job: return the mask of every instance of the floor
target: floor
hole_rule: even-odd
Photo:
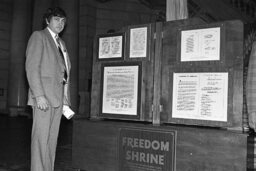
[[[30,138],[32,122],[32,119],[26,116],[10,117],[5,114],[0,114],[0,171],[29,171],[30,159]],[[56,156],[55,167],[55,171],[77,171],[72,168],[72,121],[68,120],[63,117],[61,123],[57,149]]]

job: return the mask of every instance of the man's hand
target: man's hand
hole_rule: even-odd
[[[40,97],[36,97],[36,100],[37,106],[40,110],[44,110],[44,111],[48,110],[49,106],[48,100],[44,97],[46,96],[38,96]]]

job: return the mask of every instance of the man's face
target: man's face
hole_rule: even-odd
[[[66,18],[54,16],[49,20],[51,21],[47,22],[48,26],[54,33],[59,34],[64,28],[66,22]]]

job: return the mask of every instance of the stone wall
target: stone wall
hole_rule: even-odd
[[[9,66],[8,68],[9,63],[10,51],[10,39],[11,27],[12,19],[11,21],[12,15],[12,0],[0,0],[0,48],[0,111],[5,110],[7,106],[7,100],[8,80],[8,72]]]

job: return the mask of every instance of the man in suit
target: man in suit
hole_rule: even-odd
[[[66,23],[66,14],[61,8],[56,7],[54,8],[49,8],[44,16],[44,20],[46,23],[46,28],[43,30],[33,32],[28,42],[26,54],[26,70],[29,86],[28,101],[28,105],[31,105],[33,109],[33,122],[31,140],[31,171],[54,171],[54,165],[57,141],[62,113],[63,105],[71,106],[70,105],[69,84],[70,62],[64,41],[59,38],[59,33],[63,31]]]

